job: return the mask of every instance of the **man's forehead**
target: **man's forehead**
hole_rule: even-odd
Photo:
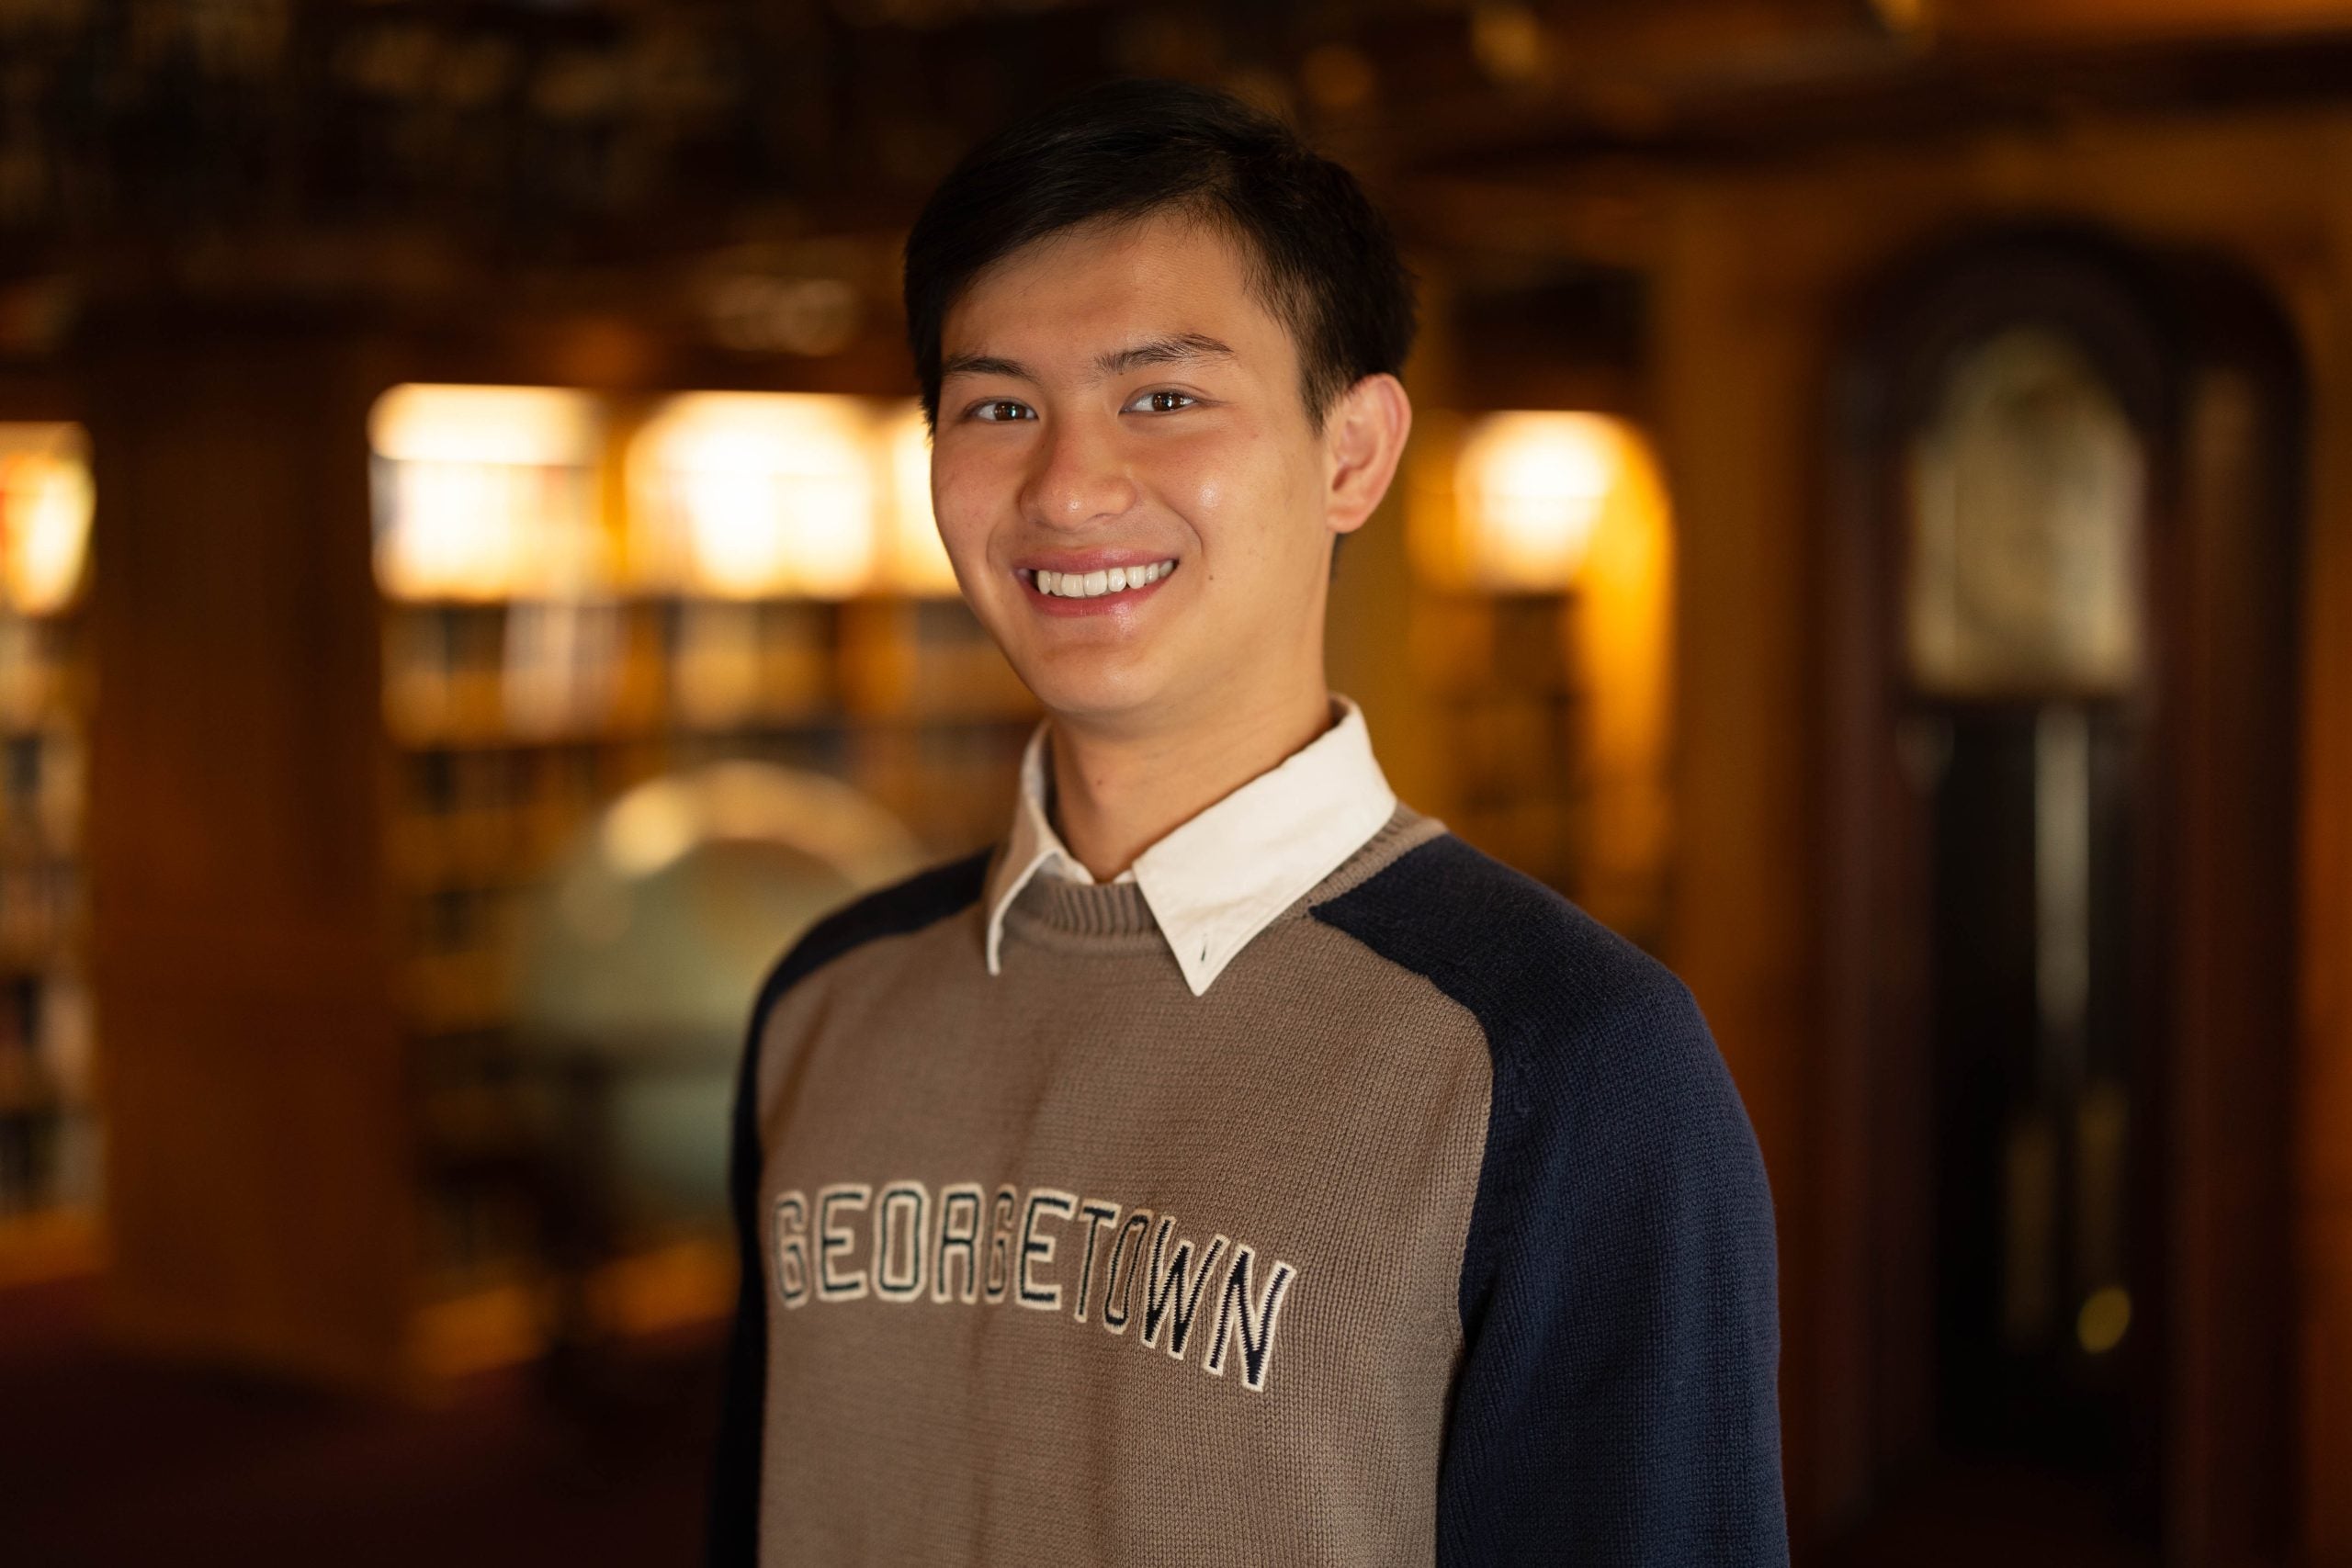
[[[951,374],[976,356],[1096,365],[1123,355],[1133,364],[1199,355],[1137,352],[1177,344],[1213,345],[1216,357],[1248,361],[1266,355],[1265,333],[1288,338],[1250,286],[1238,245],[1221,226],[1172,214],[1116,224],[1092,224],[1035,240],[978,273],[944,314],[942,324],[943,373]]]

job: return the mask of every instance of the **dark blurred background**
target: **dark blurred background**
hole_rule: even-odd
[[[693,1562],[730,1278],[718,1173],[729,1068],[761,968],[810,917],[854,890],[996,836],[1034,708],[956,598],[933,532],[896,295],[898,245],[929,186],[972,141],[1052,94],[1115,74],[1201,79],[1290,115],[1375,188],[1423,281],[1415,442],[1391,502],[1340,558],[1330,647],[1401,794],[1666,957],[1704,1004],[1759,1130],[1780,1205],[1787,1485],[1801,1563],[2352,1564],[2352,0],[1380,0],[1148,6],[1060,0],[0,0],[0,1552],[12,1563]]]

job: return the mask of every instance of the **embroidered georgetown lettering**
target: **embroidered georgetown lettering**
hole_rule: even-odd
[[[1097,1325],[1115,1337],[1137,1323],[1139,1343],[1185,1361],[1198,1347],[1202,1370],[1220,1378],[1235,1363],[1248,1390],[1263,1392],[1283,1308],[1299,1271],[1286,1260],[1261,1260],[1259,1248],[1217,1233],[1204,1248],[1177,1232],[1176,1216],[1053,1189],[987,1188],[974,1181],[943,1186],[936,1195],[921,1180],[899,1179],[883,1184],[835,1183],[818,1188],[813,1201],[800,1189],[779,1192],[770,1207],[773,1285],[785,1308],[846,1302],[1018,1304]]]

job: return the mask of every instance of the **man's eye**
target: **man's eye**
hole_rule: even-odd
[[[972,417],[988,422],[1006,422],[1035,417],[1026,405],[1012,400],[992,400],[976,405],[972,412]]]
[[[1190,394],[1164,389],[1148,392],[1139,397],[1128,407],[1154,412],[1172,412],[1195,403],[1200,400]]]

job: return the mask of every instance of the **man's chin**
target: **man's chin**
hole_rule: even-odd
[[[1086,660],[1066,657],[1050,660],[1045,669],[1015,669],[1043,707],[1057,720],[1107,732],[1121,732],[1150,728],[1153,716],[1167,711],[1168,683],[1126,660]]]

